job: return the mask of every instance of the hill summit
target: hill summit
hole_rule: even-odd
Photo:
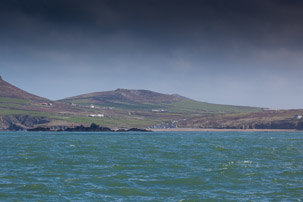
[[[205,102],[201,102],[197,101],[175,94],[165,94],[152,91],[148,90],[142,90],[122,89],[121,88],[111,91],[90,93],[67,98],[58,101],[65,103],[69,103],[73,105],[77,105],[81,106],[94,108],[94,107],[106,109],[116,109],[120,111],[124,111],[125,113],[132,112],[136,111],[136,114],[148,113],[143,116],[154,116],[154,113],[160,113],[164,116],[164,112],[168,114],[169,116],[173,114],[186,114],[217,113],[239,112],[258,111],[261,109],[249,107],[232,106],[213,104]],[[152,115],[149,113],[153,113]]]
[[[183,101],[191,99],[174,94],[172,95],[164,94],[147,90],[141,90],[123,89],[119,88],[115,90],[114,91],[98,92],[90,93],[63,99],[63,101],[72,100],[80,100],[78,99],[86,100],[88,99],[101,102],[116,102],[114,101],[133,103],[142,103],[157,104],[170,103]]]

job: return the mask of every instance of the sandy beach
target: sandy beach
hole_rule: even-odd
[[[159,132],[303,132],[303,131],[301,131],[293,129],[214,129],[208,128],[210,129],[198,128],[167,128],[163,129],[151,129],[152,131]]]

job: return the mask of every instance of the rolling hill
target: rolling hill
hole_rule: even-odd
[[[73,103],[82,106],[88,106],[93,105],[97,107],[104,108],[109,108],[121,110],[132,110],[146,112],[161,112],[162,114],[169,113],[193,114],[210,113],[225,113],[246,112],[250,112],[261,111],[261,108],[236,106],[213,104],[204,102],[200,102],[175,94],[171,95],[159,93],[151,91],[145,90],[116,89],[118,90],[103,92],[97,92],[66,98],[62,100],[59,100],[59,102],[68,103]]]
[[[141,128],[171,128],[182,127],[205,128],[285,128],[300,128],[302,124],[300,120],[293,118],[295,114],[303,114],[303,110],[293,110],[269,111],[261,108],[213,104],[205,102],[200,102],[175,94],[171,95],[145,90],[118,89],[113,91],[89,93],[54,101],[31,94],[5,81],[0,76],[0,130],[22,130],[37,127],[49,127],[53,129],[59,129],[83,125],[89,126],[92,122],[105,127],[110,127],[115,129],[136,127]]]

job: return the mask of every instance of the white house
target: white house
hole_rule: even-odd
[[[167,112],[167,110],[161,109],[153,109],[150,111],[155,112]]]
[[[104,114],[90,114],[89,117],[95,117],[100,118],[104,117]]]
[[[97,114],[97,117],[104,117],[104,114]]]

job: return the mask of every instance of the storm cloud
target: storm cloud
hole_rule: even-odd
[[[270,107],[293,108],[303,108],[303,95],[300,94],[300,85],[303,72],[303,2],[298,0],[252,0],[248,1],[234,0],[186,0],[163,1],[157,0],[136,1],[132,0],[90,1],[70,0],[30,0],[26,1],[2,0],[0,4],[0,74],[7,80],[31,92],[53,99],[57,99],[83,93],[121,88],[147,89],[165,93],[178,93],[202,101],[218,103]]]

